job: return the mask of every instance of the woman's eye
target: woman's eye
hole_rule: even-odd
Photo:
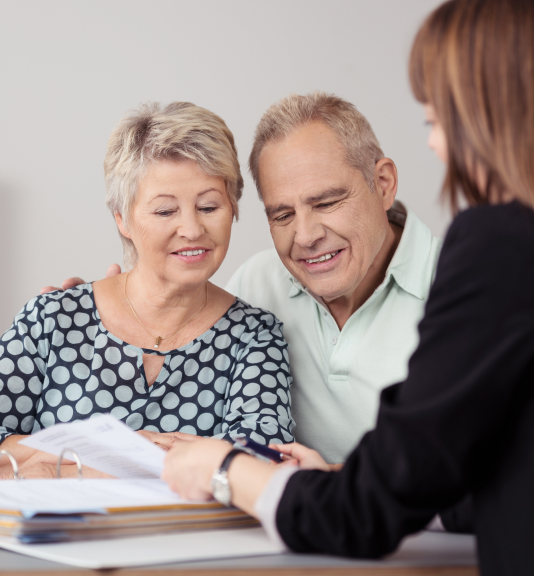
[[[174,211],[168,210],[161,210],[156,212],[157,215],[160,216],[166,217],[171,215],[175,212]]]
[[[204,213],[207,214],[209,214],[213,212],[218,208],[216,207],[200,207],[199,210]]]

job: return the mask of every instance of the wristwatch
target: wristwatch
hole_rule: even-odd
[[[228,479],[227,471],[231,463],[236,456],[240,454],[246,454],[245,451],[238,449],[232,449],[225,457],[219,469],[214,474],[212,477],[211,484],[212,492],[215,499],[228,508],[231,504],[231,491]]]

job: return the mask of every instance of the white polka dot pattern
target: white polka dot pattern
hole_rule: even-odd
[[[123,342],[104,328],[95,305],[91,285],[87,284],[64,292],[53,292],[33,299],[19,313],[10,329],[0,338],[0,443],[10,434],[27,434],[55,424],[87,418],[100,413],[111,413],[135,430],[142,429],[163,432],[179,431],[200,435],[231,439],[241,436],[249,436],[262,444],[292,441],[294,424],[291,414],[290,386],[292,381],[285,359],[287,354],[280,324],[272,314],[251,307],[239,299],[211,329],[182,348],[167,352],[141,349]],[[147,387],[142,360],[143,353],[165,356],[164,364],[154,384]]]

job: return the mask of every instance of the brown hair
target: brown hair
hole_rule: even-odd
[[[505,192],[534,207],[534,0],[450,0],[437,8],[427,19],[419,31],[413,45],[410,60],[410,80],[415,97],[421,102],[432,105],[446,135],[448,148],[448,166],[442,193],[449,201],[453,212],[458,212],[459,191],[471,205],[487,203],[490,196],[501,201]],[[485,190],[480,190],[476,185],[474,173],[481,168],[487,178]]]
[[[345,149],[348,164],[361,171],[370,189],[374,191],[374,165],[384,156],[377,139],[367,119],[350,103],[332,94],[317,91],[306,95],[292,94],[271,106],[263,115],[256,129],[253,146],[249,160],[249,167],[261,199],[260,183],[258,165],[260,153],[265,145],[282,139],[301,126],[315,120],[321,121],[335,132]]]

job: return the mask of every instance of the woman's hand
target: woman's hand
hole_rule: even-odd
[[[286,463],[295,465],[295,463],[302,469],[314,469],[326,471],[332,471],[333,469],[320,455],[317,451],[308,448],[298,443],[291,443],[289,444],[271,444],[269,447],[280,452],[290,458]]]
[[[41,463],[55,464],[57,461],[57,456],[28,447],[19,444],[20,441],[28,437],[28,435],[9,435],[0,445],[0,449],[4,449],[10,452],[15,458],[19,466],[20,467],[25,464],[31,465]],[[0,470],[7,464],[10,468],[11,466],[6,456],[2,455],[0,458]]]
[[[216,439],[203,439],[199,441],[188,441],[176,442],[166,457],[164,468],[161,478],[166,482],[172,490],[180,494],[182,498],[193,500],[208,500],[212,498],[211,485],[211,479],[214,473],[220,466],[224,458],[232,448],[228,442]]]
[[[32,464],[25,464],[19,467],[19,478],[26,479],[56,479],[57,465],[55,464],[43,462],[37,462]],[[61,464],[61,478],[78,478],[78,467],[74,464]],[[83,478],[114,478],[114,477],[94,469],[84,466],[82,469]],[[10,464],[0,466],[0,480],[14,480],[13,470]]]
[[[185,433],[178,432],[160,433],[143,430],[139,430],[137,433],[166,451],[171,449],[176,441],[193,441],[206,440],[202,437]]]

